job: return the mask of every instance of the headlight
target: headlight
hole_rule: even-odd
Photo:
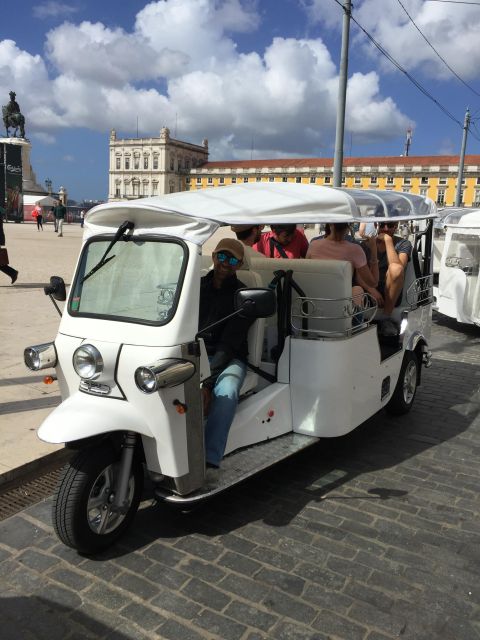
[[[135,381],[138,388],[145,393],[152,393],[161,388],[174,387],[187,381],[195,372],[195,365],[190,361],[178,359],[162,359],[151,365],[139,367],[135,372]]]
[[[104,365],[102,357],[97,348],[89,344],[85,344],[76,349],[73,355],[73,365],[76,372],[82,379],[93,379],[99,376],[103,369]]]
[[[55,346],[53,342],[42,344],[29,347],[24,350],[24,360],[25,364],[30,370],[35,371],[51,367],[55,367],[57,363],[57,356]]]

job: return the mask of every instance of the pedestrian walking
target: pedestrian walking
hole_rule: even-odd
[[[58,230],[57,224],[57,220],[55,216],[55,210],[56,202],[55,200],[50,210],[49,211],[49,219],[52,220],[53,220],[54,226],[54,232],[57,232]]]
[[[3,218],[5,211],[4,207],[0,207],[0,271],[8,275],[11,279],[11,284],[15,283],[18,277],[18,271],[11,266],[9,264],[7,251],[5,247],[6,242],[3,227]]]
[[[32,213],[32,216],[36,218],[37,225],[37,229],[38,231],[42,230],[43,232],[43,212],[39,202],[37,202]]]
[[[63,237],[63,227],[64,221],[66,214],[66,209],[64,205],[60,202],[56,201],[56,205],[54,207],[54,214],[57,225],[58,237]]]
[[[82,229],[84,226],[84,222],[85,212],[83,209],[80,213],[80,225]]]

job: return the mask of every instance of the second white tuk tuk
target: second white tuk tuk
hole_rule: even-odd
[[[78,450],[60,479],[53,506],[53,525],[63,543],[91,554],[111,544],[129,525],[140,502],[144,468],[154,482],[156,497],[188,507],[325,438],[346,434],[383,408],[398,415],[411,409],[421,377],[421,365],[428,365],[432,294],[432,229],[436,206],[428,199],[403,193],[341,189],[286,183],[255,183],[101,205],[87,213],[83,244],[67,300],[63,279],[54,276],[45,291],[54,299],[66,301],[55,342],[26,348],[24,361],[33,371],[55,366],[63,402],[41,424],[39,438]],[[238,294],[236,313],[258,318],[249,331],[249,367],[219,476],[212,484],[206,474],[201,384],[210,375],[209,362],[198,325],[200,281],[211,264],[211,255],[202,255],[202,246],[222,226],[242,224],[313,224],[335,222],[383,221],[421,220],[425,229],[415,240],[401,299],[394,313],[400,327],[400,335],[382,339],[377,332],[375,302],[366,298],[361,309],[352,302],[352,270],[349,262],[330,260],[281,260],[250,254],[237,275],[247,288]],[[375,211],[376,217],[361,214]]]
[[[455,319],[459,322],[480,326],[480,209],[453,208],[443,210],[441,217],[435,224],[435,250],[440,256],[438,271],[434,288],[435,309],[444,315]]]

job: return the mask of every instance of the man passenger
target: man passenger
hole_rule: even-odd
[[[295,224],[271,224],[271,232],[263,233],[260,239],[254,246],[256,250],[268,257],[275,258],[286,258],[290,259],[297,258],[305,258],[309,246],[308,241],[304,233],[298,229]]]
[[[238,240],[243,243],[246,256],[254,256],[259,257],[259,253],[252,247],[261,240],[264,225],[232,225],[231,229],[235,234]]]
[[[398,222],[380,222],[378,226],[377,247],[377,252],[379,275],[379,281],[376,289],[364,285],[359,277],[359,282],[375,299],[382,312],[378,317],[380,321],[380,334],[384,336],[394,336],[399,334],[399,328],[397,324],[392,318],[392,313],[402,293],[406,268],[412,252],[412,244],[408,240],[394,234],[398,227]]]
[[[202,390],[204,413],[207,417],[205,429],[206,462],[208,467],[218,468],[223,457],[231,425],[236,411],[240,390],[246,376],[248,351],[247,337],[249,328],[255,319],[243,318],[237,315],[202,333],[210,362],[211,376],[203,382]],[[244,255],[244,247],[241,242],[232,238],[224,238],[217,245],[212,255],[213,269],[201,279],[199,325],[200,331],[234,312],[234,300],[236,291],[246,286],[237,278],[236,273],[243,263]]]

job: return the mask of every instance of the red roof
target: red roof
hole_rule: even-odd
[[[343,159],[343,167],[356,166],[432,166],[459,165],[459,155],[442,155],[440,156],[396,156],[374,157],[348,157]],[[276,159],[246,160],[222,161],[207,162],[201,165],[200,169],[228,168],[233,169],[291,167],[333,167],[333,158],[278,158]],[[465,164],[480,166],[480,155],[465,155]]]

